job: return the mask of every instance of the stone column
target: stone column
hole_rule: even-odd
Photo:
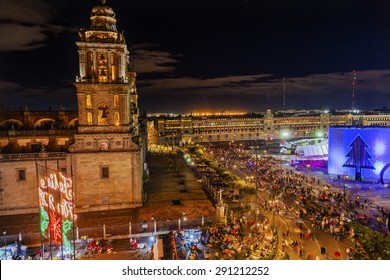
[[[124,74],[122,68],[122,62],[123,52],[119,51],[116,54],[117,77],[119,79],[123,78],[124,80]]]
[[[93,69],[91,75],[92,73],[92,78],[93,80],[98,78],[97,63],[97,55],[96,50],[93,50]]]
[[[111,57],[111,51],[108,51],[107,54],[107,64],[108,64],[107,66],[108,70],[107,68],[108,81],[112,81],[112,73],[111,64],[112,66]]]
[[[123,75],[124,80],[126,77],[126,65],[127,67],[126,62],[126,53],[124,52],[121,56],[121,75]]]

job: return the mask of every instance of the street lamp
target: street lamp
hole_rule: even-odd
[[[7,260],[7,251],[6,240],[5,235],[6,237],[6,231],[4,231],[3,234],[5,249],[5,260]]]
[[[308,180],[308,169],[310,168],[310,164],[307,164],[306,167],[306,183]]]
[[[183,220],[183,226],[185,225],[184,223],[187,219],[185,215],[187,214],[184,212],[183,211],[180,218],[179,216],[178,222],[179,232],[181,228],[181,224]]]
[[[272,224],[273,232],[275,232],[275,210],[276,212],[275,204],[275,200],[274,200],[275,198],[273,194],[273,201],[272,216]]]
[[[345,210],[346,208],[346,185],[345,180],[348,180],[348,175],[346,175],[345,177],[344,175],[343,190],[344,206]]]
[[[259,181],[258,174],[258,144],[256,139],[255,146],[255,181],[255,194],[256,196],[255,201],[256,205],[255,210],[256,211],[255,216],[255,221],[257,224],[258,219],[258,215],[259,211],[258,206],[258,179]]]
[[[156,235],[156,231],[157,233],[156,228],[156,219],[152,217],[151,220],[153,221],[154,225],[154,235]]]
[[[103,233],[103,228],[101,233],[102,237],[101,239],[103,243],[104,238]],[[100,231],[100,227],[101,227],[99,223],[98,227],[99,233]]]

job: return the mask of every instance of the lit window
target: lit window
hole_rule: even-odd
[[[119,97],[120,96],[116,95],[114,97],[114,108],[117,108],[119,105]]]
[[[116,59],[116,55],[115,53],[111,53],[111,59],[110,57],[111,65],[111,78],[114,82],[117,78],[117,76],[116,63],[115,65]]]
[[[93,119],[92,114],[91,112],[87,112],[87,123],[88,125],[92,125],[93,120],[91,119]]]
[[[91,95],[87,95],[86,98],[86,107],[89,109],[93,108],[92,107]]]
[[[120,117],[119,112],[115,112],[114,117],[114,124],[117,126],[119,126],[120,122]]]

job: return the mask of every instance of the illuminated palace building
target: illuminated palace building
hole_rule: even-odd
[[[56,218],[72,221],[74,212],[83,212],[99,210],[131,208],[141,206],[142,202],[145,147],[144,135],[139,115],[136,76],[129,61],[129,52],[122,32],[117,32],[115,12],[105,4],[92,8],[90,28],[80,30],[77,43],[79,59],[79,73],[74,84],[77,97],[78,111],[64,111],[32,112],[26,108],[16,112],[0,111],[0,215],[35,213],[40,209],[41,227],[55,225]]]
[[[336,126],[390,126],[390,114],[384,112],[374,111],[359,113],[352,113],[348,111],[335,111],[331,112],[325,111],[293,111],[273,112],[268,109],[265,113],[247,114],[200,114],[178,115],[152,115],[148,116],[148,138],[150,147],[157,145],[169,146],[196,143],[227,142],[235,141],[268,140],[327,137],[329,127]]]

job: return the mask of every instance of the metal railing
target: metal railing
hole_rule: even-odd
[[[140,223],[131,223],[131,222],[119,224],[97,224],[92,227],[74,227],[74,239],[79,240],[83,236],[94,239],[114,239],[129,238],[127,237],[150,233],[151,234],[159,232],[167,232],[172,230],[196,228],[211,225],[215,223],[216,219],[212,217],[204,217],[188,219],[184,216],[180,218],[173,220],[158,221],[154,220],[145,221]],[[41,241],[41,236],[39,230],[39,225],[37,225],[36,231],[26,233],[21,231],[20,235],[12,235],[2,236],[0,239],[0,247],[4,246],[4,244],[12,244],[21,239],[24,245],[33,246],[39,246]]]

